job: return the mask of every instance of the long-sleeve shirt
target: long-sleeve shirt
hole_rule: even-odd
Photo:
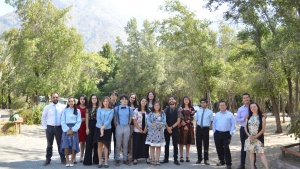
[[[211,122],[213,121],[213,114],[212,110],[205,108],[207,109],[202,109],[202,108],[198,110],[196,114],[195,120],[197,121],[197,125],[198,125],[202,127],[209,127]],[[204,113],[203,118],[203,126],[201,126],[202,114]]]
[[[133,116],[133,112],[132,108],[128,106],[124,106],[124,107],[121,105],[118,106],[113,109],[115,110],[114,113],[114,117],[116,117],[116,124],[118,125],[125,126],[129,125],[130,121],[130,120]]]
[[[223,112],[219,111],[215,116],[213,122],[213,131],[216,132],[217,130],[220,131],[224,132],[229,131],[231,135],[233,135],[235,131],[236,128],[235,121],[234,117],[232,113],[228,111]]]
[[[105,128],[106,129],[111,129],[112,125],[111,127],[111,122],[114,115],[114,109],[107,109],[109,110],[98,108],[97,113],[97,120],[96,127],[99,128],[100,128],[100,124],[102,127],[104,124]]]
[[[249,115],[249,108],[245,105],[244,105],[240,107],[237,112],[236,118],[236,122],[239,123],[240,123],[240,124],[243,128],[245,125],[245,120],[244,120],[247,115]]]
[[[74,108],[72,108],[68,107],[70,108],[65,108],[62,114],[61,119],[61,124],[63,132],[67,132],[70,128],[73,131],[73,132],[77,132],[80,127],[82,121],[81,117],[81,113],[80,110],[77,109],[77,115],[74,115]],[[73,127],[69,128],[67,125],[68,124],[76,124]]]
[[[45,129],[47,129],[47,125],[56,126],[60,126],[61,124],[61,116],[63,111],[65,107],[65,106],[59,103],[56,104],[52,103],[48,104],[50,105],[45,106],[42,115],[42,121],[41,119],[42,127]],[[57,120],[55,117],[55,113],[57,113]]]
[[[165,113],[161,113],[159,117],[158,117],[152,112],[151,111],[147,118],[147,125],[149,133],[151,131],[153,131],[159,129],[158,126],[162,126],[161,130],[162,128],[162,130],[165,129],[166,121],[166,117]],[[152,126],[153,123],[157,124],[154,126]],[[157,118],[157,120],[154,119]],[[159,119],[160,117],[160,121]]]

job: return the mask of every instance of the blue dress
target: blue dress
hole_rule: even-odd
[[[147,120],[148,134],[147,132],[146,144],[150,145],[151,146],[165,146],[164,129],[165,129],[166,119],[165,113],[161,113],[157,116],[152,111],[148,116]],[[154,123],[157,125],[153,127],[152,124]],[[159,126],[162,126],[162,128],[157,127]]]

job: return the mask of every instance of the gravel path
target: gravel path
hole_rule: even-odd
[[[56,145],[54,145],[54,151],[51,164],[46,167],[42,166],[45,159],[46,140],[44,131],[40,125],[31,125],[33,126],[22,125],[22,134],[13,136],[0,136],[0,169],[35,169],[46,168],[50,169],[65,168],[65,166],[60,163]],[[271,169],[278,169],[276,161],[281,152],[279,148],[283,145],[299,142],[286,134],[274,134],[275,129],[276,129],[274,117],[268,117],[267,122],[267,130],[265,134],[265,152]],[[197,158],[195,146],[191,146],[190,163],[183,162],[180,166],[174,165],[172,157],[168,164],[161,164],[162,168],[191,168],[214,169],[212,168],[225,168],[215,166],[215,163],[218,161],[213,139],[212,135],[212,131],[210,131],[210,160],[211,166],[206,166],[202,164],[198,165],[195,164]],[[233,168],[236,168],[239,164],[240,151],[239,130],[238,126],[230,145],[232,157]],[[123,165],[116,167],[113,164],[113,154],[111,153],[109,162],[110,168],[149,168],[155,168],[148,165],[142,160],[138,161],[138,165],[131,165],[130,167]],[[91,166],[84,166],[81,164],[76,164],[74,168],[97,168],[97,165]],[[258,156],[257,164],[258,168],[264,168]],[[289,123],[289,118],[286,118],[287,122],[283,124],[283,130],[286,131],[286,127]],[[161,159],[163,159],[164,152],[164,148],[162,148]],[[249,159],[247,155],[247,166],[249,166]],[[172,148],[170,151],[170,158],[172,155]],[[77,160],[79,159],[77,155]]]

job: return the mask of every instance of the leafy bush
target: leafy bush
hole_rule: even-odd
[[[292,123],[288,125],[287,128],[289,129],[288,132],[289,136],[290,134],[294,134],[296,140],[297,139],[300,137],[300,115],[296,116],[294,116],[291,122]]]
[[[23,116],[24,122],[22,123],[30,125],[35,124],[41,124],[42,113],[44,108],[44,105],[40,105],[36,106],[31,109],[21,109],[17,112],[22,118]]]
[[[27,107],[28,106],[26,102],[25,103],[25,99],[21,97],[16,97],[18,98],[13,98],[11,106],[11,109],[22,109]]]
[[[5,135],[7,135],[16,134],[17,132],[15,128],[15,126],[14,122],[2,122],[4,123],[0,123],[0,128],[1,128],[0,132],[0,136]]]

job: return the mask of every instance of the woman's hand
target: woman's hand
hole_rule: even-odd
[[[82,118],[82,122],[85,122],[86,118]]]
[[[182,126],[185,126],[186,124],[183,120],[181,123]]]
[[[250,136],[249,138],[254,141],[255,140],[258,138],[255,136]]]
[[[73,131],[69,129],[67,132],[67,133],[71,138],[73,134]]]
[[[188,126],[186,126],[185,125],[184,130],[189,130]]]
[[[86,130],[86,135],[89,135],[90,131],[88,127]]]
[[[152,127],[156,126],[156,123],[152,123]]]

